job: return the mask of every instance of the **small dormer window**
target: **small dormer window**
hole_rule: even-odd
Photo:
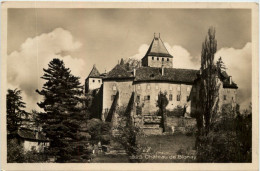
[[[150,89],[150,85],[148,83],[147,87],[148,91]]]
[[[154,60],[154,57],[152,57],[152,60]]]
[[[101,80],[98,80],[99,84]]]
[[[167,61],[169,61],[169,58],[167,58]]]
[[[162,61],[164,61],[164,58],[162,58]]]
[[[93,80],[93,84],[95,81],[96,80]]]
[[[171,87],[170,85],[169,90],[172,90],[172,86]]]
[[[159,57],[157,57],[157,61],[159,61]]]

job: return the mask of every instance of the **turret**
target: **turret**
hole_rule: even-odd
[[[142,66],[155,67],[161,67],[162,65],[166,68],[172,68],[173,64],[173,56],[170,54],[169,53],[160,37],[160,33],[158,37],[155,33],[154,36],[154,37],[146,54],[142,59]]]

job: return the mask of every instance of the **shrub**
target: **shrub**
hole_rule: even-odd
[[[181,106],[179,105],[173,109],[173,111],[166,110],[168,111],[166,112],[168,117],[174,117],[172,116],[177,117],[185,116],[184,115],[184,108]]]
[[[227,108],[223,108],[222,114],[222,118],[214,123],[211,127],[211,129],[208,134],[204,135],[198,135],[196,143],[197,147],[197,156],[198,162],[252,162],[252,114],[246,115],[242,115],[238,113],[235,118],[233,113],[228,113]]]

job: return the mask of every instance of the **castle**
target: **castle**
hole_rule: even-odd
[[[86,80],[85,84],[86,92],[93,92],[103,94],[100,96],[102,99],[102,120],[112,120],[110,114],[114,112],[112,108],[116,106],[123,106],[127,107],[132,99],[135,109],[133,113],[134,116],[155,116],[158,109],[156,104],[159,92],[167,92],[167,97],[169,102],[166,109],[170,111],[174,110],[178,106],[185,108],[185,116],[189,117],[198,110],[197,102],[199,101],[198,90],[199,88],[195,81],[200,75],[200,70],[186,69],[181,69],[173,68],[173,56],[169,53],[160,37],[155,35],[146,54],[141,61],[141,66],[132,68],[124,64],[118,64],[109,72],[105,74],[100,74],[95,66],[94,66]],[[235,105],[237,99],[236,95],[238,86],[232,81],[232,77],[228,75],[224,70],[223,72],[219,73],[219,79],[221,82],[221,86],[219,92],[220,102],[219,100],[220,107],[224,104],[230,104]]]

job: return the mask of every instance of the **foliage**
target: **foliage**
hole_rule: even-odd
[[[217,68],[221,69],[219,70],[221,71],[225,71],[227,69],[221,57],[220,57],[216,63]]]
[[[167,116],[170,117],[174,116],[175,117],[179,117],[184,116],[184,108],[181,106],[179,105],[172,110],[174,111],[171,111],[167,110]]]
[[[24,110],[25,106],[25,104],[23,101],[21,94],[21,90],[15,89],[14,90],[8,89],[7,96],[7,129],[9,136],[13,137],[17,132],[19,127],[22,125],[22,121],[28,116],[28,113]]]
[[[101,141],[102,144],[108,144],[110,140],[110,130],[111,128],[109,123],[101,121],[100,119],[92,119],[87,121],[87,128],[88,132],[91,136],[91,139],[93,143],[97,143],[97,142]]]
[[[23,151],[23,147],[19,144],[18,143],[17,139],[13,138],[14,139],[8,139],[7,142],[7,162],[10,163],[33,163],[46,162],[47,160],[47,156],[42,153],[38,152],[34,150],[35,151],[29,151],[25,152]]]
[[[159,106],[159,115],[162,116],[162,122],[163,132],[166,132],[167,126],[167,121],[166,110],[166,106],[167,106],[169,102],[167,98],[167,92],[162,93],[161,90],[158,95],[157,106],[158,108]]]
[[[131,156],[137,156],[141,155],[143,149],[144,148],[139,145],[137,140],[138,136],[142,136],[142,133],[139,127],[135,126],[130,115],[130,111],[126,111],[126,109],[131,110],[130,108],[126,108],[122,107],[117,109],[116,113],[118,113],[119,117],[119,119],[116,129],[118,132],[118,134],[114,135],[114,137],[115,141],[121,144],[126,151],[126,152],[129,157],[130,162],[141,162],[141,160],[134,157],[133,159]]]
[[[217,78],[218,70],[215,64],[214,63],[214,57],[216,52],[217,46],[217,42],[215,39],[215,29],[213,28],[209,28],[208,33],[208,35],[202,45],[201,60],[201,68],[202,72],[200,76],[201,77],[199,83],[200,88],[199,93],[200,100],[199,103],[201,111],[198,114],[196,118],[197,119],[197,123],[199,135],[206,134],[209,132],[217,117],[218,110],[219,110],[218,106],[219,98],[219,89],[220,85]]]
[[[81,97],[83,91],[79,81],[79,77],[72,76],[70,69],[65,67],[64,62],[58,59],[53,59],[48,65],[48,69],[43,69],[45,73],[41,78],[46,80],[41,91],[35,90],[44,97],[44,100],[37,105],[46,111],[40,115],[41,125],[42,123],[43,132],[47,135],[45,136],[51,140],[50,146],[48,150],[49,154],[55,156],[57,162],[67,162],[72,159],[72,155],[77,149],[73,146],[73,142],[77,141],[79,138],[78,133],[80,129],[82,123],[86,117],[84,110],[83,100]]]
[[[197,156],[198,162],[251,162],[252,160],[252,114],[246,115],[242,115],[236,112],[236,116],[233,115],[234,111],[230,111],[226,105],[222,111],[222,118],[214,124],[214,126],[207,135],[201,135],[197,137]]]

